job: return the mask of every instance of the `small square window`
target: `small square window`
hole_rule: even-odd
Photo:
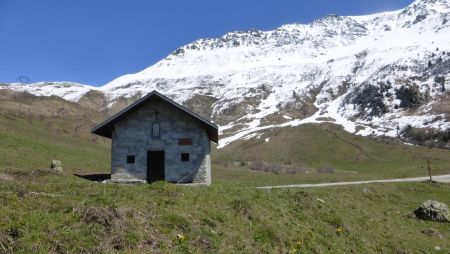
[[[134,164],[135,162],[135,156],[133,155],[128,155],[127,158],[127,164]]]
[[[181,161],[189,161],[190,157],[189,159],[189,153],[181,153]]]

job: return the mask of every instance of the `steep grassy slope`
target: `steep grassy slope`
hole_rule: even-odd
[[[0,168],[16,168],[35,169],[48,167],[52,159],[60,159],[63,163],[63,167],[71,172],[88,172],[109,170],[109,141],[91,135],[89,131],[94,124],[105,117],[94,111],[81,107],[77,104],[68,102],[56,97],[38,97],[21,93],[4,93],[0,94]]]

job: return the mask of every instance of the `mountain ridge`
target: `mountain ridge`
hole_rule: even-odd
[[[170,55],[153,65],[137,73],[122,76],[99,88],[65,82],[54,82],[49,85],[42,84],[26,86],[15,84],[0,87],[29,92],[38,95],[54,95],[111,113],[153,90],[157,90],[209,117],[221,127],[221,148],[238,139],[258,138],[266,129],[310,123],[331,122],[341,125],[349,132],[360,135],[397,136],[409,127],[434,129],[443,131],[450,130],[450,109],[445,102],[449,99],[450,79],[450,43],[446,37],[450,32],[450,2],[443,0],[417,0],[404,9],[363,16],[347,16],[329,15],[307,24],[288,24],[271,31],[252,30],[232,32],[218,38],[200,39],[177,49]]]

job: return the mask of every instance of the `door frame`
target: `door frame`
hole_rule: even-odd
[[[152,182],[160,180],[165,180],[165,150],[157,149],[153,150],[147,150],[147,180],[148,182]],[[153,151],[153,153],[157,152],[161,152],[162,154],[162,172],[158,173],[159,174],[151,174],[152,170],[150,161],[151,157],[150,155]],[[162,173],[162,177],[161,178],[161,174],[160,173]]]

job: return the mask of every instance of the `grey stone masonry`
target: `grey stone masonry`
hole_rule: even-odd
[[[147,180],[147,151],[164,151],[164,169],[165,180],[172,182],[189,183],[200,183],[211,184],[210,139],[204,127],[199,121],[184,111],[157,97],[153,97],[149,101],[133,112],[113,125],[112,132],[112,168],[111,175],[112,179],[136,179]],[[160,126],[160,137],[152,137],[152,124],[158,122]],[[191,139],[193,144],[179,144],[179,139]],[[189,153],[189,161],[181,161],[181,153]],[[127,156],[134,156],[134,163],[127,162]]]

